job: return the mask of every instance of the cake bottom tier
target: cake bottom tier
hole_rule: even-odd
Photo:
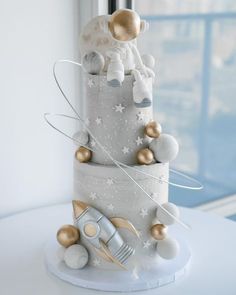
[[[100,215],[106,217],[108,220],[113,217],[119,217],[132,224],[139,234],[138,238],[131,229],[124,222],[116,229],[123,241],[135,252],[125,262],[125,267],[129,270],[135,270],[139,271],[143,269],[150,268],[157,265],[161,258],[157,255],[156,248],[157,241],[152,238],[150,233],[150,229],[153,224],[157,223],[155,216],[157,205],[155,201],[161,204],[168,202],[168,184],[169,168],[168,164],[157,163],[152,165],[147,166],[143,165],[133,167],[140,171],[149,174],[153,175],[158,179],[154,179],[141,173],[128,168],[125,169],[134,180],[152,196],[151,200],[122,170],[115,166],[107,166],[91,163],[82,164],[75,160],[74,163],[74,199],[81,201],[86,204],[91,208],[98,210]],[[115,270],[120,270],[120,266],[113,262],[106,260],[104,256],[96,250],[90,239],[88,239],[81,235],[80,243],[86,247],[89,253],[89,265],[102,269]],[[105,229],[103,229],[103,234],[101,238],[104,238],[104,233]]]

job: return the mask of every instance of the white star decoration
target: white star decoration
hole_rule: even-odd
[[[100,260],[96,258],[93,260],[93,265],[95,266],[99,266],[100,264]]]
[[[140,145],[143,143],[143,138],[141,138],[138,136],[139,137],[135,140],[138,147]]]
[[[96,142],[92,139],[90,143],[90,144],[93,148],[96,144]]]
[[[115,112],[118,112],[123,113],[123,111],[125,108],[125,107],[121,105],[123,104],[118,104],[120,105],[116,105],[115,108]]]
[[[91,89],[92,85],[93,87],[95,83],[94,82],[92,79],[88,79],[88,85]]]
[[[85,124],[88,125],[90,125],[90,121],[89,118],[86,118],[85,120]]]
[[[158,197],[157,193],[152,193],[151,196],[153,199],[157,199]]]
[[[123,147],[122,151],[124,154],[128,154],[130,151],[128,147]]]
[[[109,185],[115,184],[114,183],[113,179],[109,178],[108,178],[106,183]]]
[[[100,87],[106,87],[107,85],[107,79],[105,78],[106,79],[102,79],[100,82]]]
[[[114,206],[111,204],[110,203],[107,207],[107,209],[113,211],[114,210]]]
[[[145,116],[146,115],[142,112],[139,112],[137,115],[137,119],[140,121],[144,120]]]
[[[132,273],[132,277],[135,279],[139,279],[139,268],[138,267],[134,267]]]
[[[89,196],[89,198],[91,198],[93,200],[97,199],[97,194],[95,192],[91,192]]]
[[[144,249],[148,249],[149,248],[151,244],[149,240],[148,240],[143,243],[143,247]]]
[[[97,125],[100,125],[102,121],[103,120],[99,117],[97,117],[96,120],[95,120]]]
[[[142,208],[140,212],[140,214],[142,217],[143,218],[148,215],[148,213],[147,209],[143,208]]]
[[[164,184],[163,183],[164,176],[162,174],[159,178],[159,180],[158,180],[160,184]]]

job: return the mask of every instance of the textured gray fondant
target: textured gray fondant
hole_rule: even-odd
[[[156,253],[156,241],[150,236],[150,228],[155,220],[155,213],[157,206],[153,200],[155,200],[161,204],[168,202],[168,184],[167,184],[169,168],[168,164],[161,164],[159,163],[147,166],[143,165],[135,166],[134,167],[146,173],[154,175],[160,180],[155,180],[147,176],[127,168],[126,169],[129,173],[153,198],[151,201],[120,169],[115,166],[108,166],[91,163],[81,164],[75,158],[74,163],[74,198],[82,201],[97,209],[107,217],[122,217],[130,221],[140,233],[140,239],[133,235],[133,233],[123,229],[119,230],[126,243],[135,249],[135,254],[127,261],[127,267],[131,269],[137,268],[142,269],[156,265],[160,259]],[[87,241],[82,239],[81,243],[85,245],[89,252],[90,256],[89,264],[105,269],[119,269],[115,264],[107,262],[96,253],[91,245]]]
[[[153,119],[153,113],[152,106],[141,108],[136,108],[133,98],[133,85],[134,79],[132,75],[126,75],[121,87],[112,87],[108,85],[106,75],[97,75],[85,74],[86,79],[85,120],[91,132],[112,156],[115,159],[142,171],[155,176],[157,180],[126,167],[125,169],[131,176],[153,199],[151,199],[119,168],[104,153],[90,136],[89,146],[94,150],[91,163],[81,164],[75,158],[74,165],[74,199],[78,199],[97,209],[108,218],[113,217],[121,217],[130,221],[140,233],[140,239],[132,233],[123,229],[118,229],[125,242],[135,250],[135,254],[128,259],[126,266],[133,271],[155,267],[160,259],[156,251],[156,241],[150,236],[150,227],[157,222],[155,215],[157,207],[156,201],[160,204],[168,202],[168,177],[169,169],[168,164],[157,163],[147,166],[143,165],[133,166],[137,164],[136,154],[140,149],[148,146],[150,139],[144,135],[144,126]],[[81,243],[85,245],[90,255],[89,264],[102,269],[119,270],[118,266],[101,258],[88,241],[81,237]]]
[[[136,155],[137,151],[144,147],[147,147],[150,139],[144,136],[144,128],[147,123],[153,119],[153,112],[151,106],[143,108],[137,108],[134,103],[133,98],[133,83],[134,79],[132,75],[126,75],[121,87],[112,87],[107,84],[107,79],[105,75],[94,75],[86,74],[86,95],[85,104],[86,106],[85,117],[90,129],[97,138],[115,159],[126,164],[137,164]],[[93,155],[92,162],[108,165],[112,165],[113,163],[97,146],[91,145],[90,141],[90,146],[96,151]],[[138,145],[136,141],[139,137],[143,143]]]

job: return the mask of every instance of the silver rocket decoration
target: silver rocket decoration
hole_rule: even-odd
[[[123,268],[125,268],[123,264],[130,256],[134,254],[134,249],[125,243],[121,236],[117,230],[117,228],[125,228],[129,230],[133,233],[139,238],[139,235],[133,224],[124,218],[116,217],[109,219],[96,209],[90,206],[83,202],[76,200],[72,201],[74,213],[75,226],[79,228],[81,235],[93,246],[100,256],[104,257],[103,258],[116,264]]]

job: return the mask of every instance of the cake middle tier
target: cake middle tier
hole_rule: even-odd
[[[152,106],[143,108],[137,108],[134,103],[133,98],[133,87],[134,79],[132,75],[126,75],[121,87],[112,87],[107,84],[107,79],[105,75],[94,75],[86,74],[86,81],[85,118],[90,130],[103,145],[113,158],[126,164],[136,164],[137,162],[136,155],[138,150],[148,146],[149,138],[144,136],[144,128],[147,123],[153,119],[153,111]],[[95,151],[92,158],[92,162],[100,164],[110,165],[114,164],[98,146],[92,138],[90,138],[89,146]]]

